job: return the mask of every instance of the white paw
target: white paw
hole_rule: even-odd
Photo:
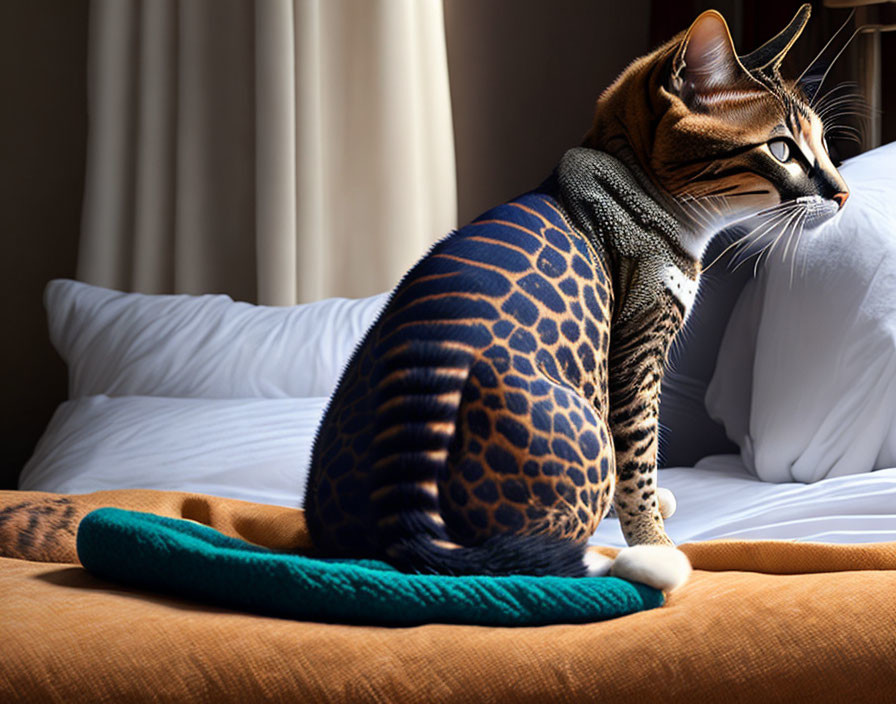
[[[584,561],[586,569],[586,576],[593,577],[605,576],[609,574],[615,559],[603,555],[593,550],[587,550],[584,556]]]
[[[670,517],[674,514],[677,507],[677,503],[673,494],[670,490],[659,487],[656,490],[656,495],[658,500],[660,513],[663,519],[666,519]]]
[[[661,590],[669,592],[683,585],[687,580],[692,570],[689,560],[681,551],[674,547],[653,545],[638,545],[621,550],[613,562],[610,571],[611,575],[632,581],[636,581]]]

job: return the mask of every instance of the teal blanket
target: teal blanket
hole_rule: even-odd
[[[96,575],[119,582],[242,610],[302,620],[389,625],[412,625],[432,622],[511,626],[522,626],[599,621],[663,605],[663,593],[646,586],[612,577],[580,578],[513,576],[506,577],[421,575],[401,573],[383,562],[364,560],[328,560],[272,551],[224,535],[207,526],[189,521],[112,508],[101,508],[90,513],[81,521],[77,537],[78,555],[83,566]]]

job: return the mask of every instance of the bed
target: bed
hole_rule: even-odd
[[[20,478],[20,490],[0,493],[0,601],[4,654],[0,662],[0,701],[534,701],[793,702],[896,701],[896,267],[896,221],[890,207],[896,191],[896,145],[888,145],[849,162],[842,170],[853,191],[849,209],[827,230],[800,243],[796,260],[770,256],[756,278],[714,273],[706,282],[663,398],[666,464],[659,481],[677,497],[678,509],[666,527],[691,560],[696,573],[659,608],[597,623],[508,628],[433,623],[405,628],[298,621],[253,614],[99,579],[79,565],[75,542],[79,521],[93,509],[110,506],[196,521],[253,544],[300,552],[310,546],[301,511],[301,486],[316,425],[350,351],[385,302],[386,294],[359,300],[334,299],[292,308],[264,308],[234,302],[225,296],[141,296],[61,280],[49,283],[46,299],[51,339],[70,369],[69,400],[58,409]],[[623,545],[618,523],[607,518],[590,541],[594,549],[610,553]]]

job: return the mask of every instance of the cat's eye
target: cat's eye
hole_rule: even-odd
[[[778,139],[768,142],[767,146],[774,157],[782,163],[786,163],[790,158],[790,148],[788,144],[785,140]]]

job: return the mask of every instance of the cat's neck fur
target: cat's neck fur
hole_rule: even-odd
[[[587,237],[598,251],[607,254],[617,288],[615,318],[621,322],[637,317],[660,302],[663,290],[669,290],[685,308],[685,316],[693,301],[699,276],[699,255],[688,245],[696,240],[679,208],[660,193],[633,160],[629,165],[606,153],[583,147],[567,150],[556,170],[558,195],[575,226]]]

